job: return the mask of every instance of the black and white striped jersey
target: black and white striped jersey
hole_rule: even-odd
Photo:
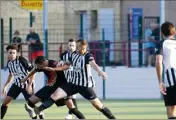
[[[176,41],[175,39],[171,40],[172,39],[167,39],[165,40],[160,42],[158,50],[157,49],[156,54],[161,54],[163,57],[163,62],[165,75],[164,82],[166,86],[167,87],[176,86]]]
[[[14,85],[15,83],[18,87],[22,88],[26,88],[26,87],[29,82],[29,81],[28,79],[25,83],[21,83],[21,79],[26,77],[28,75],[29,71],[30,71],[34,68],[32,66],[26,58],[19,56],[18,55],[16,59],[12,61],[8,61],[7,66],[9,70],[9,74],[10,72],[14,77]]]
[[[69,69],[64,71],[64,73],[68,83],[70,83],[72,81],[73,71],[73,66],[70,66]],[[66,50],[68,51],[63,52],[60,57],[60,60],[64,61],[68,61],[69,58],[71,54],[71,51],[70,51]]]
[[[93,87],[95,86],[95,82],[92,76],[91,71],[91,67],[89,63],[90,61],[94,60],[94,57],[88,52],[87,52],[83,55],[81,55],[75,51],[75,52],[72,53],[69,59],[69,60],[72,64],[73,68],[73,78],[70,82],[73,84],[80,86],[87,87]]]

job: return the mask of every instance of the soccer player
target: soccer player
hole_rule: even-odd
[[[175,56],[176,50],[176,41],[174,37],[176,31],[173,23],[169,22],[162,23],[161,30],[164,40],[160,42],[160,44],[158,49],[156,52],[156,70],[158,78],[160,91],[163,95],[166,108],[167,112],[168,119],[176,119],[176,54]],[[165,78],[163,83],[163,81],[162,74],[164,70]],[[164,64],[164,68],[163,66]]]
[[[68,42],[68,50],[67,50],[61,54],[60,59],[60,60],[64,61],[68,61],[68,59],[72,53],[76,50],[76,40],[74,39],[70,39]],[[70,65],[69,69],[64,71],[65,76],[67,80],[67,84],[68,82],[69,84],[72,79],[73,67],[71,66]],[[77,94],[73,95],[69,98],[72,98],[72,100],[74,104],[74,105],[77,109],[76,95]],[[70,109],[69,110],[68,115],[64,118],[67,119],[72,119],[73,117],[72,118],[72,113]]]
[[[93,106],[98,110],[104,114],[107,118],[112,119],[116,119],[115,117],[108,108],[104,106],[100,100],[98,99],[96,94],[93,89],[94,86],[95,88],[95,83],[91,73],[91,65],[97,73],[104,79],[108,78],[107,77],[106,73],[100,70],[99,66],[95,63],[93,56],[88,52],[87,53],[87,48],[88,44],[86,40],[80,40],[78,44],[78,50],[72,53],[68,63],[62,66],[55,68],[46,67],[45,69],[49,70],[50,71],[54,71],[65,70],[69,68],[69,64],[72,64],[73,68],[73,77],[69,84],[64,84],[59,87],[51,96],[48,100],[44,101],[40,106],[36,108],[36,111],[41,111],[50,107],[54,102],[58,100],[74,94],[79,93],[86,99],[90,101]]]
[[[32,96],[29,100],[25,105],[26,110],[29,112],[29,113],[34,111],[35,104],[36,104],[41,101],[43,101],[49,97],[59,86],[65,83],[66,83],[67,80],[66,79],[63,71],[48,71],[43,68],[46,67],[50,67],[54,68],[60,65],[60,63],[54,60],[49,60],[47,59],[43,56],[38,56],[35,61],[35,63],[36,67],[29,73],[27,77],[22,80],[22,82],[25,82],[29,77],[37,72],[44,72],[48,79],[47,81],[47,85],[42,88],[36,93],[33,95]],[[55,102],[55,103],[58,107],[66,104],[67,106],[73,114],[74,114],[80,119],[85,119],[85,118],[81,112],[76,108],[75,107],[71,99],[69,98],[65,99],[61,99]],[[35,113],[39,113],[41,112],[37,112]]]
[[[3,119],[7,111],[7,109],[10,103],[18,97],[20,93],[22,93],[26,101],[28,100],[33,92],[33,84],[34,76],[31,76],[25,83],[21,83],[21,79],[27,76],[29,72],[30,71],[32,70],[32,66],[31,65],[26,58],[19,56],[17,56],[17,52],[18,48],[16,46],[12,45],[8,45],[6,48],[8,56],[9,62],[8,60],[7,66],[9,70],[9,73],[8,78],[3,88],[2,93],[5,97],[2,104],[1,109],[1,119]],[[7,89],[9,85],[12,80],[14,80],[14,82],[10,88],[7,94],[6,93]],[[34,114],[36,113],[32,113],[30,114]]]

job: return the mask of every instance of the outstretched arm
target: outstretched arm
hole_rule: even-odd
[[[33,68],[33,69],[26,77],[21,80],[21,82],[25,82],[26,81],[31,77],[30,82],[31,85],[32,83],[32,82],[34,79],[34,75],[36,72],[35,68]]]
[[[104,79],[107,79],[107,76],[105,72],[101,71],[101,70],[94,60],[90,61],[89,62],[89,63],[98,74],[100,76]]]
[[[45,67],[44,69],[50,71],[61,71],[69,69],[69,65],[65,64],[61,66],[57,66],[56,68],[49,67]]]

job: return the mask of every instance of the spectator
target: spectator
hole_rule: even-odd
[[[160,40],[160,28],[158,24],[155,24],[155,29],[153,29],[151,37],[151,42],[152,40],[155,44],[155,47],[158,48],[159,47],[158,44]]]
[[[17,50],[18,52],[22,50],[22,39],[19,37],[20,35],[19,31],[16,30],[14,33],[14,38],[13,36],[12,44],[16,46],[18,49]]]
[[[43,56],[44,52],[43,54],[43,45],[38,34],[31,28],[30,29],[30,33],[27,35],[26,40],[29,45],[29,59],[31,62],[32,64],[33,62],[36,58],[38,56]]]
[[[154,24],[149,24],[151,25],[147,27],[145,31],[145,42],[146,54],[144,55],[146,55],[145,59],[146,57],[146,62],[148,67],[151,67],[153,62],[155,49],[155,44],[152,40],[151,42],[150,36],[152,35],[152,31],[154,28]]]

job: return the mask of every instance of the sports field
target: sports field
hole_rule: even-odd
[[[106,100],[104,101],[103,101],[106,106],[110,108],[117,118],[118,119],[159,119],[159,120],[163,119],[167,119],[167,117],[165,113],[165,109],[164,104],[162,100]],[[13,101],[13,102],[10,106],[4,119],[29,119],[29,118],[26,111],[24,109],[24,102],[23,100],[19,100],[17,101]],[[94,108],[92,107],[90,103],[89,103],[85,100],[78,100],[78,106],[87,119],[106,119],[103,115]],[[45,112],[46,119],[64,119],[68,111],[66,107],[59,107],[59,108],[54,105],[53,104],[52,108],[47,109]]]

